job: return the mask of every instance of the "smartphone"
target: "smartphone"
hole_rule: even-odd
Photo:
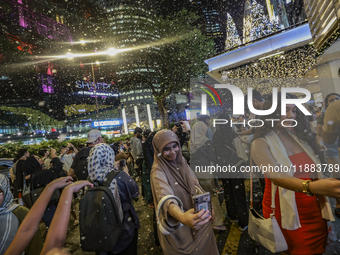
[[[212,212],[211,197],[209,192],[205,192],[207,193],[200,194],[193,197],[194,202],[194,206],[195,212],[196,213],[202,210],[202,209],[209,210],[210,214],[206,217],[210,216],[211,212]]]

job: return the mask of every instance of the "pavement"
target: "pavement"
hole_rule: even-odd
[[[225,223],[227,230],[215,232],[215,237],[220,254],[237,255],[245,255],[266,254],[271,255],[273,254],[267,251],[250,238],[247,231],[241,232],[237,229],[237,226],[231,224],[226,216]],[[133,203],[139,218],[141,227],[138,234],[138,255],[159,255],[163,254],[160,247],[156,245],[153,229],[153,209],[145,205],[141,196],[140,196],[138,201]],[[74,227],[74,220],[72,216],[70,216],[69,228],[64,246],[70,253],[77,255],[95,255],[95,252],[84,252],[80,246],[80,240],[79,225]],[[327,254],[340,254],[340,242],[337,241],[327,248]],[[340,219],[336,219],[334,225],[337,233],[338,241],[340,238]],[[40,228],[42,232],[43,236],[45,236],[46,232],[44,228],[44,224],[40,224]],[[77,213],[78,215],[79,200],[76,200],[74,204]],[[222,207],[223,216],[226,212],[225,202],[223,200]],[[249,194],[249,180],[245,183],[247,194]],[[331,201],[333,207],[335,207],[335,200]]]

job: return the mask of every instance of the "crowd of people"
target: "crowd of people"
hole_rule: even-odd
[[[83,211],[78,220],[72,201],[79,198],[84,205],[84,200],[99,202],[105,197],[91,197],[89,191],[101,186],[110,190],[114,207],[115,218],[119,218],[117,229],[121,228],[117,241],[112,248],[92,248],[98,254],[137,254],[139,219],[134,207],[140,191],[137,183],[141,182],[141,192],[145,205],[154,209],[155,238],[165,255],[186,254],[219,254],[213,231],[226,231],[225,222],[226,218],[242,232],[247,231],[249,219],[249,205],[246,192],[246,181],[250,176],[239,171],[244,166],[295,166],[295,171],[284,172],[268,171],[255,175],[263,190],[262,211],[263,218],[270,218],[274,214],[287,244],[286,254],[320,254],[325,253],[330,226],[329,222],[334,221],[333,211],[328,198],[336,198],[335,216],[340,217],[339,147],[340,115],[340,94],[333,93],[325,97],[324,109],[318,112],[317,125],[313,130],[314,118],[308,119],[294,104],[286,104],[286,115],[281,115],[281,103],[279,99],[276,111],[266,116],[232,116],[238,122],[251,119],[281,119],[273,124],[265,121],[263,126],[249,129],[241,125],[213,125],[208,115],[201,115],[191,126],[187,121],[175,122],[171,130],[149,131],[137,127],[132,138],[109,145],[104,142],[100,131],[92,130],[88,133],[87,146],[78,151],[71,143],[57,150],[47,148],[39,151],[39,156],[30,154],[26,149],[20,150],[11,171],[11,180],[15,188],[13,195],[10,190],[10,180],[0,174],[0,220],[1,224],[0,235],[0,254],[65,254],[69,254],[62,248],[66,237],[67,227],[72,213],[75,225],[79,224],[81,230],[101,231],[106,228],[91,226],[92,222],[83,222],[88,218]],[[270,97],[264,101],[260,92],[254,91],[253,106],[260,111],[270,109],[273,103]],[[196,170],[218,165],[223,166],[234,166],[236,174],[216,174],[206,171]],[[196,210],[195,197],[208,194],[212,205],[200,210]],[[47,236],[44,244],[37,227],[42,219],[47,228]],[[223,193],[228,215],[223,214],[219,197]],[[231,121],[227,112],[221,112],[216,118]],[[332,171],[314,171],[319,166],[324,166]],[[100,210],[106,215],[105,206],[102,202]],[[96,245],[87,242],[87,250]],[[286,94],[289,99],[297,98],[291,94]],[[13,202],[16,197],[20,204]],[[283,125],[281,121],[290,119]],[[87,237],[82,235],[82,241]]]

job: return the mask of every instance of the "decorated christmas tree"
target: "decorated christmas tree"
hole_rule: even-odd
[[[244,36],[244,43],[252,41],[267,35],[276,31],[280,30],[280,24],[275,20],[271,20],[265,13],[263,5],[258,4],[256,0],[251,1],[247,1],[247,6],[246,6],[243,32]]]
[[[227,14],[226,29],[226,33],[225,50],[226,50],[230,49],[242,44],[242,43],[239,36],[237,31],[236,26],[230,14],[228,12]]]

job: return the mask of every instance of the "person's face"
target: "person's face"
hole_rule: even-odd
[[[1,206],[4,200],[4,196],[5,196],[4,192],[1,188],[0,190],[0,206]]]
[[[142,139],[142,133],[137,133],[137,138]]]
[[[340,97],[336,95],[333,95],[329,97],[328,100],[328,105],[334,102],[335,102],[340,99]]]
[[[165,146],[163,150],[162,155],[167,161],[174,161],[176,158],[179,151],[179,147],[177,143],[175,142],[171,142]]]
[[[46,150],[45,157],[47,157],[51,154],[49,153],[51,152],[47,151]]]
[[[62,154],[68,149],[65,147],[61,149],[60,153]]]
[[[286,107],[286,114],[281,116],[280,122],[276,123],[281,127],[285,127],[283,126],[282,126],[281,122],[286,119],[291,119],[295,120],[297,115],[297,109],[295,105],[296,104],[287,104]],[[284,124],[286,126],[292,126],[296,123],[292,121],[285,121]]]
[[[29,151],[27,151],[24,155],[26,158],[30,156]]]

